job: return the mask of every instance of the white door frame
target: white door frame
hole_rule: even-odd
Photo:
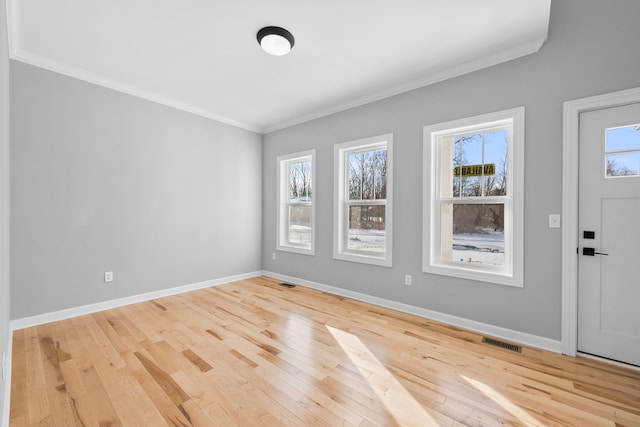
[[[640,102],[640,87],[627,90],[564,102],[563,108],[563,194],[562,211],[564,216],[562,230],[562,352],[568,355],[575,356],[577,352],[578,300],[578,255],[577,251],[579,235],[578,224],[578,188],[579,156],[579,115],[583,112],[625,105]]]

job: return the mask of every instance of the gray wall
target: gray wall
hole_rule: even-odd
[[[19,318],[197,282],[261,270],[261,135],[223,124],[11,60],[11,319]],[[110,285],[103,282],[104,271],[113,271],[115,279]]]
[[[636,0],[555,0],[552,4],[549,37],[542,49],[536,54],[270,134],[265,136],[263,160],[263,269],[289,275],[552,339],[561,338],[561,230],[548,228],[548,214],[561,212],[562,173],[562,105],[564,101],[640,86],[640,58],[638,54],[640,3]],[[421,273],[422,196],[422,128],[426,125],[505,109],[522,105],[526,106],[525,177],[525,288],[516,288]],[[385,133],[394,133],[394,215],[393,268],[332,260],[333,176],[333,144]],[[317,148],[316,223],[316,256],[279,252],[275,261],[270,258],[275,249],[276,195],[276,156],[312,148]],[[413,287],[404,286],[404,274],[413,274]]]
[[[9,61],[7,41],[6,14],[5,0],[0,0],[0,355],[7,352],[9,333],[10,288],[9,279]],[[0,425],[6,413],[8,419],[8,407],[4,408],[6,383],[0,378]]]

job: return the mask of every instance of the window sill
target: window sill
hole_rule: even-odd
[[[378,257],[353,253],[341,252],[337,252],[339,253],[334,253],[333,258],[336,259],[346,261],[362,263],[375,265],[387,267],[391,267],[392,265],[391,259],[386,258],[382,257]]]
[[[282,245],[278,245],[276,249],[276,250],[281,251],[295,253],[305,255],[314,256],[315,254],[315,250],[313,249],[307,249],[303,247],[292,246]]]
[[[486,282],[496,284],[523,288],[523,282],[521,274],[519,278],[515,275],[504,273],[486,271],[443,264],[431,264],[423,266],[423,272],[471,280]]]

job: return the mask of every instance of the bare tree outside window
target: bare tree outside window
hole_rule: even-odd
[[[344,260],[390,267],[392,263],[393,186],[392,164],[393,160],[393,133],[340,143],[334,145],[335,172],[334,251],[334,258]]]
[[[386,185],[387,179],[386,175],[387,165],[387,157],[386,150],[378,150],[349,154],[349,200],[367,200],[386,199]]]
[[[636,124],[606,129],[605,134],[605,143],[606,177],[623,177],[640,176],[640,125]]]
[[[309,151],[280,156],[278,160],[278,183],[279,187],[278,196],[278,249],[293,252],[308,254],[314,254],[314,206],[313,197],[314,173],[313,169],[315,151]]]
[[[303,162],[289,163],[289,178],[290,192],[289,196],[292,201],[295,199],[299,200],[303,198],[310,198],[312,195],[312,166],[311,161],[301,161]]]
[[[386,199],[387,185],[387,150],[372,150],[349,153],[348,158],[348,191],[350,204],[348,211],[348,249],[363,250],[378,252],[385,252],[386,207],[384,204],[372,204],[368,201],[383,201]],[[367,201],[366,203],[357,203],[357,201]]]
[[[606,162],[606,176],[610,177],[631,176],[638,175],[638,171],[632,169],[626,166],[619,165],[617,160],[612,158],[608,158]]]
[[[478,199],[489,197],[507,196],[508,168],[507,148],[508,144],[506,130],[500,129],[472,134],[453,136],[452,165],[454,172],[451,176],[454,202],[444,205],[452,210],[451,239],[452,249],[450,261],[459,261],[495,265],[501,265],[504,261],[504,239],[505,211],[503,203],[466,203],[465,198]],[[481,171],[472,175],[463,173],[465,167]]]
[[[423,210],[423,271],[432,273],[521,287],[523,274],[523,200],[524,128],[525,110],[523,106],[511,109],[424,126],[424,170],[423,174],[425,205],[428,198],[431,208]]]

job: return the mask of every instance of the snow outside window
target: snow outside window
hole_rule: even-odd
[[[314,255],[315,249],[315,208],[313,187],[315,180],[315,150],[297,153],[278,157],[277,161],[278,175],[278,192],[277,196],[278,204],[277,243],[278,250]]]
[[[423,271],[427,272],[521,287],[523,266],[523,181],[524,107],[461,120],[424,127],[424,150]]]
[[[392,134],[379,136],[338,144],[334,147],[335,171],[334,258],[343,260],[367,263],[391,267],[392,182]]]

